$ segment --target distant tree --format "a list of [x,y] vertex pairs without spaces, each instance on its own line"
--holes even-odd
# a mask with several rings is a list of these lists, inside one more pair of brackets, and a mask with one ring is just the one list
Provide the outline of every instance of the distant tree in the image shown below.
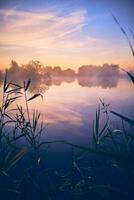
[[10,73],[14,72],[19,70],[19,66],[18,63],[14,60],[12,60],[10,64],[10,68],[9,69]]
[[52,75],[56,76],[60,76],[62,72],[61,68],[59,66],[55,66],[57,67],[54,67],[52,71]]
[[75,71],[69,68],[65,70],[63,70],[63,75],[66,76],[75,76]]

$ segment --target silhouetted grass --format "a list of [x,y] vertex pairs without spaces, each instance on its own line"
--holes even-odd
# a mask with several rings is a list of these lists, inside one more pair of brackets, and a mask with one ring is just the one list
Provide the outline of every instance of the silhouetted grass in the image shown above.
[[[30,85],[30,81],[29,81],[22,86],[19,85],[11,82],[8,82],[7,71],[6,72],[3,87],[2,101],[0,109],[0,148],[1,154],[4,154],[1,156],[0,165],[0,173],[3,174],[7,174],[7,171],[12,167],[31,149],[37,154],[38,146],[40,146],[40,140],[41,134],[43,130],[43,123],[39,123],[40,115],[38,111],[34,111],[32,117],[32,121],[30,118],[30,113],[28,106],[28,102],[38,97],[43,95],[39,94],[35,94],[27,100],[27,96],[26,92],[28,88]],[[23,106],[16,105],[16,108],[11,108],[11,105],[17,100],[23,97],[24,95],[25,97],[26,110],[21,107]],[[28,145],[26,148],[18,148],[17,143],[21,139],[25,139]]]
[[[114,16],[111,12],[111,14],[114,20],[119,27],[121,31],[125,37],[131,50],[133,56],[134,58],[134,48],[130,40],[126,31],[122,26],[119,21],[115,16],[115,14]],[[132,30],[129,28],[130,31],[132,35],[133,40],[134,39],[134,35]]]

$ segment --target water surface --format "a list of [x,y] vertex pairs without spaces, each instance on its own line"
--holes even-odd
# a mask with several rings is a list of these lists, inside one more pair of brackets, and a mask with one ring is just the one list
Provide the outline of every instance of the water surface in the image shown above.
[[[109,109],[118,112],[131,118],[134,118],[134,88],[131,82],[127,79],[123,78],[119,78],[116,81],[112,76],[111,79],[106,79],[101,83],[94,79],[88,80],[83,78],[82,76],[81,80],[76,79],[72,81],[68,81],[65,79],[59,79],[55,80],[53,84],[51,84],[43,94],[44,100],[38,98],[30,102],[29,106],[31,110],[38,109],[42,116],[41,118],[46,125],[46,130],[45,137],[53,139],[64,139],[75,142],[81,142],[85,141],[92,136],[92,125],[95,118],[95,112],[97,107],[100,102],[101,98],[106,104],[110,104]],[[119,125],[120,120],[119,120],[111,115],[113,125],[117,128]],[[28,96],[32,95],[30,92]],[[102,113],[102,118],[104,116]]]

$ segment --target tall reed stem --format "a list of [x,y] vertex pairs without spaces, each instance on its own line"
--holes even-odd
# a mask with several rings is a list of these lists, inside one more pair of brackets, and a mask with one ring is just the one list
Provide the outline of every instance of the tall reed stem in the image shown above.
[[30,122],[30,117],[28,104],[27,99],[27,95],[25,89],[24,90],[24,94],[25,98],[26,108],[28,118],[29,124]]

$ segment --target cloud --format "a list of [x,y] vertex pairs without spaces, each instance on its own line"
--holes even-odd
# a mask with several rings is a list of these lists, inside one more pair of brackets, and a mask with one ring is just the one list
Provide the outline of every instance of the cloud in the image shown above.
[[62,16],[61,17],[59,13],[53,12],[44,12],[46,13],[38,12],[28,12],[15,10],[9,9],[11,10],[0,10],[0,17],[2,18],[0,32],[1,30],[1,33],[0,44],[12,46],[12,45],[17,46],[26,46],[36,48],[49,48],[53,47],[58,44],[59,44],[60,47],[62,45],[62,41],[67,39],[67,42],[73,38],[75,34],[82,30],[83,27],[85,22],[86,12],[85,10],[70,13],[69,15]]
[[[126,64],[130,56],[128,54],[126,48],[124,51],[123,45],[120,47],[118,47],[118,43],[114,43],[113,40],[110,43],[106,34],[105,39],[101,38],[100,34],[104,27],[98,28],[98,19],[102,18],[106,18],[106,14],[94,16],[90,16],[87,10],[82,8],[78,11],[74,11],[70,10],[64,13],[63,10],[59,11],[55,10],[45,12],[25,11],[14,9],[0,9],[0,58],[1,56],[0,64],[3,67],[1,63],[9,63],[12,58],[22,63],[28,62],[29,60],[36,59],[40,60],[43,64],[51,65],[74,66],[79,66],[85,64],[102,64],[106,62],[113,62],[114,59],[116,63],[123,63],[122,54]],[[114,53],[118,50],[118,53]]]
[[0,56],[9,63],[11,59],[15,59],[20,62],[26,62],[32,59],[37,59],[44,63],[48,64],[57,65],[65,65],[70,60],[76,63],[76,57],[80,54],[82,50],[87,48],[92,44],[96,43],[96,38],[91,37],[83,34],[84,27],[86,26],[87,13],[86,10],[72,11],[67,14],[60,13],[59,11],[37,12],[32,12],[22,11],[14,9],[0,9],[0,30],[1,34],[0,41]]

